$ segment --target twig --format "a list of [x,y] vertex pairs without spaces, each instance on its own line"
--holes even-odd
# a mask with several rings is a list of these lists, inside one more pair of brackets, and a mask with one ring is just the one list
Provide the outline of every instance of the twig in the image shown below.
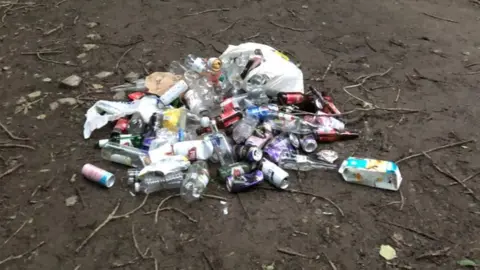
[[322,252],[322,253],[327,260],[332,269],[333,270],[337,270],[337,268],[334,263],[330,260],[326,253]]
[[77,253],[83,248],[92,237],[106,225],[111,221],[114,220],[122,218],[127,218],[132,214],[139,210],[140,209],[145,205],[146,201],[148,198],[148,194],[147,194],[144,199],[142,203],[139,206],[123,215],[115,215],[120,205],[120,201],[118,201],[114,209],[113,210],[102,223],[93,230],[87,238],[83,240],[83,242],[79,245],[75,251]]
[[[143,37],[144,36],[133,36],[137,39],[126,43],[121,43],[107,42],[99,41],[95,42],[96,44],[107,45],[123,48],[132,46],[142,42],[145,41]],[[129,39],[132,40],[132,38]]]
[[378,220],[379,222],[391,225],[399,228],[403,228],[404,229],[422,236],[432,240],[438,241],[439,239],[433,236],[415,229],[408,227],[395,223],[387,221],[379,220]]
[[[144,252],[142,253],[138,244],[135,234],[134,223],[132,223],[132,235],[134,246],[137,252],[142,259],[144,259],[149,258],[146,256],[146,252]],[[148,251],[147,249],[146,251]]]
[[212,263],[205,253],[206,252],[202,252],[203,256],[205,259],[210,269],[211,270],[215,270],[215,268],[214,268]]
[[357,81],[361,79],[360,83],[343,87],[343,90],[350,96],[362,102],[363,102],[364,107],[371,108],[373,107],[373,104],[362,99],[350,93],[347,89],[356,88],[362,86],[369,79],[375,77],[382,77],[389,73],[393,68],[394,67],[391,67],[382,73],[374,73],[367,75],[363,75],[356,79],[355,81]]
[[368,48],[370,48],[373,52],[377,52],[377,51],[369,42],[369,38],[365,36],[364,39],[365,42]]
[[241,207],[242,207],[243,211],[244,212],[247,219],[248,220],[250,220],[250,217],[245,207],[241,198],[239,194],[238,193],[236,194]]
[[66,2],[68,0],[64,0],[57,2],[55,5],[55,7],[59,7],[62,3]]
[[480,65],[480,62],[475,62],[477,63],[472,63],[464,66],[465,68],[469,68],[477,65]]
[[121,61],[134,47],[133,46],[131,47],[124,52],[118,60],[115,66],[114,70],[118,70],[119,66],[119,65]]
[[116,262],[113,263],[111,267],[114,268],[123,268],[123,267],[131,265],[136,263],[139,259],[139,257],[137,257],[133,259],[124,263]]
[[6,258],[1,261],[0,260],[0,265],[1,265],[7,262],[14,260],[23,258],[26,255],[32,253],[39,248],[45,244],[45,241],[43,241],[41,242],[33,248],[21,254],[17,255],[10,255],[10,256]]
[[204,198],[217,199],[215,200],[227,201],[227,198],[219,196],[207,194],[204,194],[200,197]]
[[401,89],[402,88],[398,88],[397,97],[396,95],[395,103],[397,103],[400,97]]
[[0,126],[7,134],[10,138],[14,140],[24,141],[28,141],[31,139],[29,138],[23,138],[15,136],[12,132],[9,131],[5,125],[0,122]]
[[231,9],[229,8],[219,8],[215,9],[209,9],[202,11],[192,13],[184,15],[183,17],[194,16],[202,14],[214,12],[228,11]]
[[25,165],[23,163],[19,163],[21,164],[18,164],[10,169],[9,169],[0,175],[0,179],[7,175],[11,174],[12,173],[18,169],[19,168]]
[[[87,206],[83,197],[82,194],[78,188],[78,187],[75,186],[74,188],[75,188],[77,194],[80,199],[81,203],[83,207],[84,208],[88,207]],[[74,175],[75,177],[75,174]]]
[[198,221],[190,216],[185,212],[177,208],[173,207],[166,207],[158,209],[158,211],[153,211],[145,213],[146,214],[151,214],[156,213],[154,214],[164,211],[174,211],[181,214],[187,218],[189,220],[194,223],[198,223]]
[[225,28],[220,30],[216,32],[211,36],[213,36],[217,35],[230,29],[234,26],[235,26],[236,23],[242,19],[238,19],[236,20],[231,24]]
[[296,230],[294,230],[294,233],[299,234],[306,236],[308,236],[308,233],[303,232]]
[[165,202],[166,202],[172,198],[178,197],[181,195],[179,194],[173,194],[175,195],[171,195],[162,200],[157,207],[156,212],[155,210],[155,214],[154,223],[157,224],[158,222],[158,213],[159,213],[161,208]]
[[172,32],[178,35],[186,38],[189,39],[193,40],[199,43],[203,46],[206,47],[206,44],[204,42],[197,38],[193,36],[190,36],[178,33]]
[[310,259],[315,257],[308,256],[304,254],[300,253],[290,249],[291,248],[277,248],[277,250],[278,252],[293,256],[297,256],[299,257],[306,258]]
[[474,138],[469,140],[466,140],[453,143],[437,147],[433,148],[414,154],[400,159],[395,162],[395,163],[399,164],[398,163],[414,158],[419,157],[424,155],[424,153],[429,153],[444,149],[461,145],[468,143],[475,142]]
[[405,203],[405,197],[404,197],[402,192],[401,189],[399,193],[400,193],[401,200],[401,204],[399,210],[402,211]]
[[58,26],[50,30],[44,32],[43,35],[46,36],[50,35],[59,30],[63,28],[64,27],[63,23],[60,23]]
[[405,269],[409,270],[414,268],[410,267],[412,266],[406,265],[402,265],[398,263],[386,262],[386,264],[396,268]]
[[35,150],[35,148],[31,146],[27,145],[19,144],[0,144],[0,148],[24,148],[28,149]]
[[46,54],[61,54],[65,52],[63,51],[51,50],[53,51],[45,51],[29,52],[22,52],[19,54],[24,55],[29,55]]
[[433,78],[432,78],[425,76],[421,73],[417,70],[419,69],[413,68],[413,70],[416,74],[416,76],[420,79],[422,79],[430,81],[437,83],[439,83],[444,82]]
[[310,29],[296,28],[291,27],[279,24],[271,20],[268,21],[271,23],[271,24],[281,28],[290,30],[300,32],[307,32],[311,31]]
[[260,32],[257,33],[251,36],[245,38],[242,40],[249,40],[257,37],[260,36]]
[[321,199],[322,199],[330,203],[331,204],[338,210],[342,217],[346,216],[345,215],[342,209],[330,199],[326,197],[312,193],[304,191],[297,190],[291,189],[281,190],[272,188],[260,187],[261,189],[274,191],[283,192],[287,192],[291,193],[300,194],[311,196]]
[[397,40],[392,37],[389,41],[389,43],[395,45],[399,47],[405,48],[406,46],[407,45],[400,40]]
[[321,79],[321,81],[324,81],[328,73],[331,69],[332,67],[333,61],[334,60],[330,61]]
[[81,266],[82,265],[78,265],[73,269],[75,270],[79,270]]
[[49,59],[43,58],[40,53],[37,53],[36,55],[39,60],[46,62],[57,64],[69,66],[76,66],[78,65],[68,62],[61,62]]
[[423,152],[423,155],[428,158],[431,162],[434,168],[441,173],[455,181],[463,186],[463,188],[467,190],[468,191],[467,193],[471,195],[475,200],[480,201],[480,199],[478,199],[474,193],[475,192],[464,183],[451,173],[439,167],[433,160],[431,156],[430,156],[425,152]]
[[449,22],[454,23],[458,23],[460,22],[451,19],[439,17],[425,12],[422,12],[422,14],[427,16],[433,18],[440,20]]
[[3,242],[2,246],[9,242],[9,241],[19,233],[30,220],[31,219],[26,219],[28,220],[25,220],[19,228],[9,237]]
[[31,198],[33,198],[40,189],[41,187],[42,189],[42,185],[37,185],[36,187],[31,194]]
[[440,250],[432,251],[427,252],[420,255],[415,258],[417,260],[430,257],[447,256],[448,256],[448,254],[451,249],[451,247],[447,247]]
[[[460,181],[462,183],[464,183],[469,180],[479,175],[480,175],[480,171],[477,172],[471,175]],[[457,182],[453,182],[451,183],[447,186],[451,186],[461,184]]]

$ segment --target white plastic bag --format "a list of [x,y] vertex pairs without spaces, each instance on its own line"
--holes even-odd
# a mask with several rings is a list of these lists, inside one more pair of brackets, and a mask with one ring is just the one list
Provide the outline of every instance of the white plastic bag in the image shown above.
[[229,45],[225,51],[219,58],[226,63],[230,59],[244,55],[253,55],[256,49],[260,49],[263,55],[264,60],[260,65],[249,72],[244,80],[245,84],[253,75],[265,75],[269,78],[265,86],[267,94],[271,96],[275,96],[279,93],[284,92],[293,92],[304,93],[303,77],[302,71],[295,65],[291,62],[287,60],[285,56],[275,49],[266,45],[255,43],[244,43],[237,46],[233,45]]
[[158,101],[156,97],[152,96],[146,96],[141,99],[131,102],[120,102],[101,100],[96,102],[92,107],[87,110],[83,133],[85,139],[88,139],[93,131],[106,125],[109,121],[113,121],[125,116],[130,115],[136,112],[140,113],[144,121],[147,123],[154,112],[158,111],[157,105]]

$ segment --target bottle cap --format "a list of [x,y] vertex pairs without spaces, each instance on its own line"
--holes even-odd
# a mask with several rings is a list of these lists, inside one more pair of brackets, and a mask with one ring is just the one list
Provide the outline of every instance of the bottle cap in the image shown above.
[[209,117],[204,116],[204,118],[203,116],[200,120],[200,124],[202,128],[203,127],[205,128],[210,126],[210,121]]
[[138,182],[134,184],[134,191],[135,193],[139,193],[140,191],[140,182],[139,184]]

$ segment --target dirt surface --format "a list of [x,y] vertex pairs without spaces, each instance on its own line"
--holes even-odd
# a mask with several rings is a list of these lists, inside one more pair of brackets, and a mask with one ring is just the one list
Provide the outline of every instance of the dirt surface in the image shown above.
[[[313,172],[292,176],[293,188],[328,197],[338,205],[345,215],[327,201],[312,196],[258,189],[236,196],[229,194],[221,184],[211,183],[207,193],[228,198],[226,205],[209,198],[189,206],[175,197],[164,204],[183,210],[192,220],[174,211],[161,211],[157,225],[153,215],[144,215],[172,193],[151,194],[142,209],[127,217],[111,220],[76,253],[77,246],[102,222],[121,200],[117,214],[126,213],[143,203],[144,196],[131,196],[124,183],[127,169],[101,160],[99,151],[93,148],[95,141],[108,136],[109,128],[94,132],[91,140],[83,140],[82,133],[85,111],[96,99],[112,99],[112,93],[94,93],[93,84],[108,86],[122,83],[125,73],[163,70],[169,62],[190,53],[208,56],[218,55],[229,44],[236,44],[249,40],[270,45],[287,52],[300,63],[308,84],[330,91],[339,107],[344,111],[361,108],[362,102],[348,95],[342,88],[354,84],[359,76],[392,70],[383,76],[372,77],[360,88],[347,88],[350,93],[379,107],[418,109],[417,113],[376,110],[363,113],[365,117],[349,126],[364,133],[367,120],[371,138],[322,146],[339,151],[342,157],[353,155],[394,160],[435,147],[477,137],[480,131],[478,86],[480,65],[474,65],[480,58],[480,5],[474,0],[374,1],[151,1],[39,1],[14,3],[0,2],[3,26],[0,30],[1,41],[2,123],[17,137],[29,137],[29,141],[14,140],[5,132],[0,132],[0,203],[0,260],[12,255],[24,255],[0,264],[0,269],[108,269],[115,265],[131,262],[125,269],[154,269],[154,259],[140,259],[132,241],[132,223],[142,253],[148,246],[158,263],[159,269],[462,269],[455,262],[463,258],[480,259],[480,207],[473,195],[480,193],[479,176],[462,185],[448,186],[453,180],[438,171],[425,156],[416,157],[399,163],[404,179],[400,192],[391,192],[345,183],[335,173]],[[468,143],[429,153],[437,166],[460,180],[479,171],[480,154],[477,143]],[[118,180],[112,189],[106,190],[83,179],[78,170],[88,161],[115,173]],[[83,77],[81,87],[62,90],[57,82],[73,74]],[[396,248],[398,258],[387,262],[378,254],[382,243]],[[82,104],[61,104],[53,112],[48,105],[62,97],[78,97]],[[94,77],[99,71],[115,71],[114,75],[103,80]],[[5,143],[26,144],[36,149],[6,148]],[[66,198],[81,196],[74,206],[66,207]],[[24,54],[46,50],[62,51],[57,54]],[[282,254],[276,249],[288,249],[304,256]],[[98,48],[86,52],[83,44],[97,44]],[[100,34],[101,40],[91,41],[88,34]],[[30,99],[26,95],[41,90],[41,95]],[[16,104],[21,97],[28,99],[20,108]],[[225,9],[188,16],[208,9]],[[90,28],[85,24],[97,21],[98,26]],[[326,68],[332,60],[331,68],[322,81]],[[361,111],[348,116],[358,120]],[[85,58],[76,57],[85,51]]]

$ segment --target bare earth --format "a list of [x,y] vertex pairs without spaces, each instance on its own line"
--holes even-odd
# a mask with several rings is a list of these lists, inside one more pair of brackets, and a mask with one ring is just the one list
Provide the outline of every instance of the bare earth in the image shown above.
[[[83,240],[102,222],[121,200],[117,214],[126,213],[143,203],[144,196],[131,197],[125,184],[126,168],[101,160],[99,151],[93,148],[95,141],[108,136],[109,127],[95,132],[90,140],[83,140],[82,133],[85,111],[97,99],[112,99],[112,93],[93,93],[93,84],[108,86],[122,83],[125,73],[163,70],[169,62],[190,53],[208,56],[218,55],[229,44],[238,44],[247,40],[268,44],[285,51],[300,63],[306,79],[305,83],[330,91],[338,106],[345,112],[363,105],[343,90],[360,76],[392,70],[387,74],[368,79],[363,87],[347,89],[350,93],[379,107],[418,109],[417,113],[377,110],[350,114],[351,127],[364,132],[367,120],[374,138],[322,146],[339,151],[343,158],[350,155],[395,160],[436,147],[478,137],[480,126],[478,122],[480,95],[478,90],[480,63],[480,4],[477,0],[379,1],[338,0],[318,1],[155,1],[151,0],[133,1],[59,1],[43,0],[28,4],[0,2],[2,18],[0,57],[2,89],[0,121],[17,137],[29,137],[30,141],[12,140],[5,131],[0,133],[0,203],[0,261],[12,255],[24,255],[0,264],[0,269],[108,269],[115,265],[129,263],[124,269],[154,269],[154,259],[140,259],[132,239],[132,223],[141,253],[148,247],[158,263],[158,269],[436,269],[463,269],[455,262],[463,258],[480,259],[480,209],[476,195],[480,196],[480,176],[473,177],[462,185],[448,186],[455,178],[462,180],[480,170],[478,144],[474,142],[429,153],[435,165],[453,177],[440,173],[425,156],[420,156],[399,163],[404,179],[401,192],[391,192],[345,183],[335,173],[313,172],[292,176],[293,188],[329,198],[338,205],[345,215],[327,201],[313,196],[256,189],[238,196],[228,194],[223,186],[212,181],[207,193],[227,197],[226,206],[216,199],[206,199],[189,206],[176,197],[163,204],[184,211],[191,219],[175,211],[161,211],[156,225],[153,215],[144,215],[172,193],[152,194],[141,209],[128,217],[112,220],[76,252]],[[117,174],[117,184],[107,191],[83,179],[78,170],[88,161]],[[79,74],[85,80],[78,89],[60,89],[57,82],[73,74]],[[378,253],[382,243],[396,248],[398,258],[387,263]],[[53,112],[48,105],[59,98],[80,96],[84,104],[62,104]],[[15,113],[17,99],[39,90],[41,95],[27,100],[32,103],[28,109]],[[84,59],[77,58],[86,43],[96,43],[100,48],[89,51]],[[116,72],[103,81],[92,76],[103,70]],[[64,204],[67,198],[79,194],[82,199],[69,208]],[[27,144],[36,149],[5,148],[4,143]],[[22,55],[22,53],[52,50],[62,51],[58,54]],[[91,41],[86,35],[101,34],[101,41]],[[192,13],[223,8],[223,10],[185,16]],[[99,26],[89,29],[88,22],[97,22]],[[331,68],[322,81],[326,68],[332,60]],[[2,173],[23,164],[8,175]],[[278,249],[289,250],[291,254],[280,253]],[[41,81],[47,77],[53,79],[50,83]],[[44,113],[46,119],[36,119]]]

